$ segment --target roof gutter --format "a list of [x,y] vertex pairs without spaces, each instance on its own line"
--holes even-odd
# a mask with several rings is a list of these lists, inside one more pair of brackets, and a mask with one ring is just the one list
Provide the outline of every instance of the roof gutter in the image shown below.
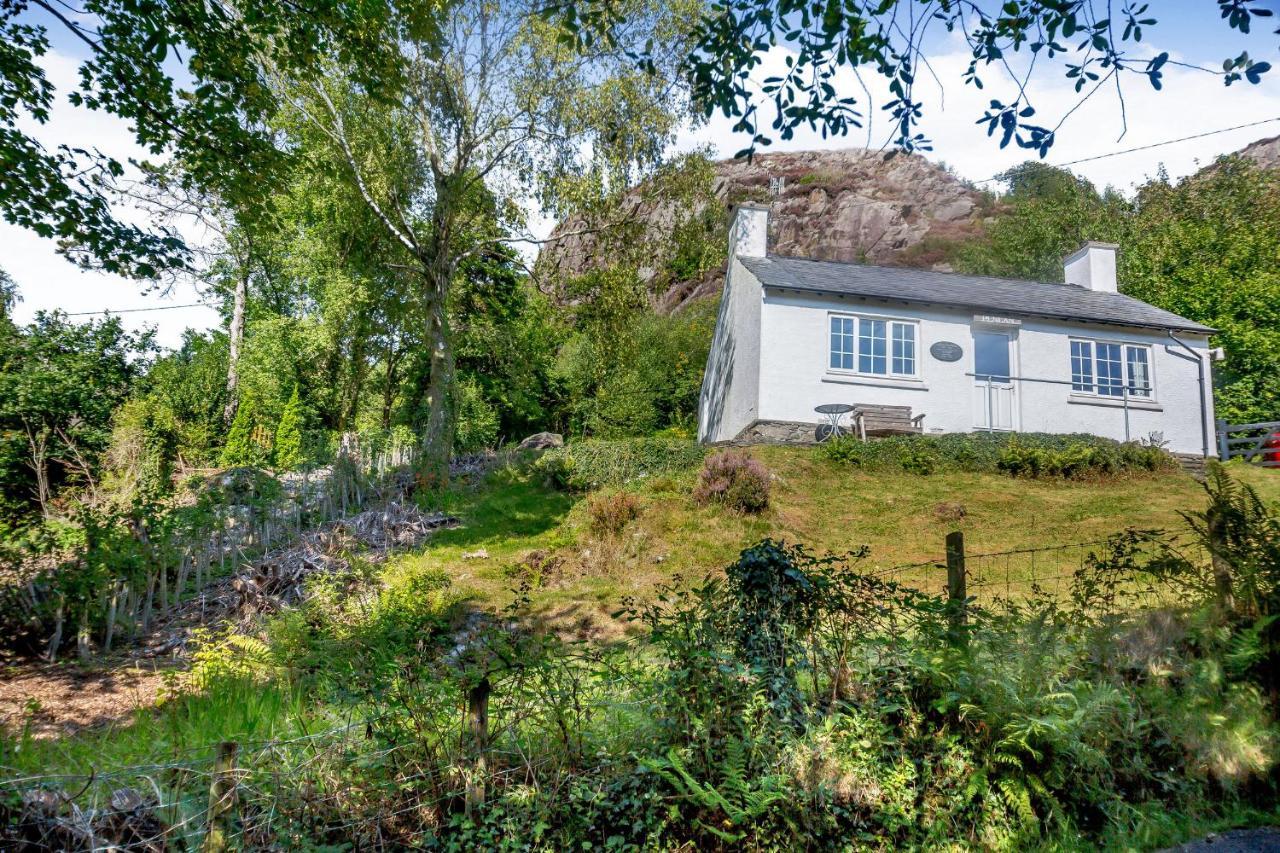
[[1209,441],[1207,421],[1207,414],[1205,392],[1205,377],[1204,358],[1175,334],[1173,330],[1167,330],[1168,337],[1182,348],[1196,361],[1198,373],[1200,420],[1202,439],[1202,456],[1209,457]]

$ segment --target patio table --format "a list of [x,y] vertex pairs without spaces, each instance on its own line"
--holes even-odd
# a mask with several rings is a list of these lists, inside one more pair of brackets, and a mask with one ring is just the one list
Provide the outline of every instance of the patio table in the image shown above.
[[820,424],[815,432],[815,436],[818,442],[822,442],[834,437],[847,434],[848,430],[841,425],[841,418],[855,409],[853,405],[838,403],[816,405],[814,411],[824,417],[825,422]]

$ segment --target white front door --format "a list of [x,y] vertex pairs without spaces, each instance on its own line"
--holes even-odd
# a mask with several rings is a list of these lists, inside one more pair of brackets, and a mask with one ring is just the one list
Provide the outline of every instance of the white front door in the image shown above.
[[975,330],[973,334],[974,346],[974,424],[976,429],[985,430],[1012,431],[1017,429],[1017,394],[1015,384],[1012,379],[1013,347],[1013,338],[1010,333],[998,331]]

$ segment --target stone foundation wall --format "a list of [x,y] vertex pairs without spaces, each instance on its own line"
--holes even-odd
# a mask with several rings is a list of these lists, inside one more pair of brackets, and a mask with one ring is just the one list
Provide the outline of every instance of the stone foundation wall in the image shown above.
[[757,420],[743,430],[731,441],[724,444],[735,446],[746,446],[760,444],[800,445],[816,445],[815,431],[818,424],[800,422]]

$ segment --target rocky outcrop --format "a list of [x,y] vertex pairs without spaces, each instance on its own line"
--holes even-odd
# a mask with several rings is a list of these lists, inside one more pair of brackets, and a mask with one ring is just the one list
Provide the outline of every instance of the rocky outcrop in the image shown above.
[[1254,160],[1261,168],[1274,169],[1280,168],[1280,136],[1255,141],[1238,151],[1238,155]]
[[[746,200],[771,204],[769,251],[777,254],[832,260],[943,268],[946,247],[977,232],[988,205],[985,195],[944,168],[917,155],[859,149],[768,154],[714,163],[711,190],[698,201],[657,196],[646,186],[629,191],[614,211],[615,219],[638,224],[646,245],[654,247],[641,264],[641,275],[653,284],[655,308],[670,311],[691,299],[718,293],[723,283],[723,263],[697,280],[663,277],[668,234],[689,217],[699,217],[720,236],[726,232],[729,210]],[[606,249],[604,236],[576,217],[558,226],[538,263],[545,281],[563,280],[609,263],[615,253]]]

